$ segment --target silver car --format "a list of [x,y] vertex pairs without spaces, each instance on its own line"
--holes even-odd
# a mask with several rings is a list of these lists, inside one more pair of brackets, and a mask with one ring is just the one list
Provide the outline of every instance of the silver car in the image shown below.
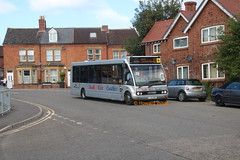
[[202,102],[206,101],[207,95],[205,87],[202,84],[199,80],[195,79],[175,79],[168,82],[168,97],[171,98],[175,98],[182,102],[183,101],[184,101],[188,98],[197,98]]

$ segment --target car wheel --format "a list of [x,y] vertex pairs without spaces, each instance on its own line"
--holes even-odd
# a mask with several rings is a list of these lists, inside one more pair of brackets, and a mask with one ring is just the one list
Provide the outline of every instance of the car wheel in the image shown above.
[[127,105],[132,105],[133,104],[133,100],[131,95],[130,92],[126,92],[124,96],[125,102]]
[[186,100],[186,94],[184,92],[180,92],[178,96],[178,100],[182,102]]
[[82,89],[81,91],[81,95],[82,99],[86,99],[86,94],[85,89]]
[[205,102],[206,100],[206,98],[199,98],[200,103],[201,102]]
[[216,106],[224,106],[225,105],[223,100],[222,97],[223,96],[218,96],[220,95],[216,96],[215,101]]

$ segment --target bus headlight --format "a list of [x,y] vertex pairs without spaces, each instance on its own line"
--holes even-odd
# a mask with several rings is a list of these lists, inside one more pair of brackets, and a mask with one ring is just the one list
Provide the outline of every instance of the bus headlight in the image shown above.
[[161,94],[162,93],[163,94],[167,94],[167,90],[162,90]]
[[138,96],[143,94],[141,93],[143,92],[136,92],[136,96],[137,94]]

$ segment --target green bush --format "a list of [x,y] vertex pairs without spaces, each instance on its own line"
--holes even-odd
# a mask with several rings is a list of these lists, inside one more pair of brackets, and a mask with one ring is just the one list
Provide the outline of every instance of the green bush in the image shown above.
[[207,94],[207,98],[210,99],[212,88],[213,90],[213,83],[210,81],[205,81],[207,82],[202,82],[206,89]]

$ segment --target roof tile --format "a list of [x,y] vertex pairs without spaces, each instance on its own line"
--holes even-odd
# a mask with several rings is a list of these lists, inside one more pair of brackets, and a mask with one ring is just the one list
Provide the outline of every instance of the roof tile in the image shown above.
[[173,21],[175,19],[170,19],[168,20],[155,22],[153,26],[147,34],[143,40],[142,43],[152,42],[162,40],[164,35]]

